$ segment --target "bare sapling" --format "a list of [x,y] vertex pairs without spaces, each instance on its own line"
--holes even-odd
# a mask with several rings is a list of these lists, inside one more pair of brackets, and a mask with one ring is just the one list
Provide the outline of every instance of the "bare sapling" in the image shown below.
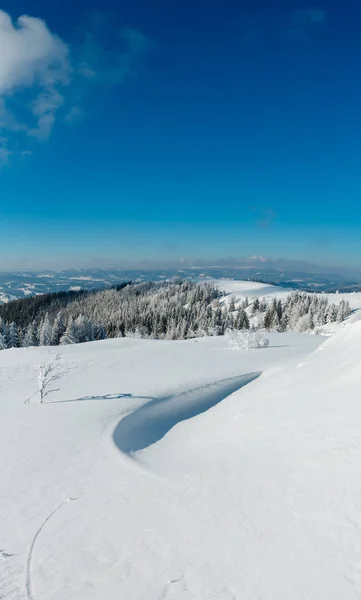
[[52,355],[45,365],[36,364],[35,368],[37,371],[38,390],[25,401],[29,403],[31,398],[38,394],[40,398],[40,403],[44,403],[45,398],[51,393],[59,390],[53,388],[53,384],[60,379],[65,373],[65,371],[61,371],[61,358],[59,354]]

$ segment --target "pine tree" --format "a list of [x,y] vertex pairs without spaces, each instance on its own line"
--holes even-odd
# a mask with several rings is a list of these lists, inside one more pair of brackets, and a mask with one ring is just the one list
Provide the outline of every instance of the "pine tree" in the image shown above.
[[8,348],[18,348],[20,345],[20,338],[19,331],[18,327],[15,322],[12,322],[9,327],[9,329],[7,345]]
[[273,312],[271,307],[265,312],[264,325],[265,329],[269,330],[273,327],[272,326],[274,315],[274,310]]
[[8,348],[7,347],[6,339],[3,333],[0,332],[0,350],[4,350]]
[[260,311],[262,312],[266,312],[267,310],[267,303],[265,298],[263,298],[260,303]]
[[247,298],[246,296],[242,303],[242,305],[241,305],[243,309],[244,309],[248,308],[249,304],[248,296]]
[[44,319],[41,323],[39,329],[39,340],[40,346],[50,346],[52,342],[52,328],[49,317],[48,313],[47,312]]
[[253,316],[254,315],[258,312],[259,312],[260,308],[260,302],[258,298],[256,298],[253,303],[252,312]]
[[236,310],[235,301],[233,295],[230,300],[229,307],[228,309],[230,313]]
[[52,329],[51,340],[51,345],[57,346],[60,342],[60,340],[62,336],[65,332],[66,328],[64,316],[62,311],[60,311],[55,318]]
[[339,323],[343,322],[351,313],[351,311],[349,303],[342,300],[339,306],[338,311],[336,317],[336,321]]
[[240,330],[243,329],[248,329],[250,328],[250,324],[248,316],[244,308],[240,308],[238,311],[237,316],[235,321],[235,325],[236,329]]
[[36,346],[37,342],[34,324],[33,322],[28,325],[28,326],[23,337],[23,346],[26,347]]
[[338,314],[338,310],[335,304],[331,304],[328,309],[326,319],[327,317],[327,323],[335,322],[337,319]]
[[68,345],[77,343],[76,330],[73,319],[74,318],[70,317],[65,331],[60,340],[60,344],[63,345]]
[[281,329],[281,323],[279,317],[278,310],[274,311],[271,323],[271,329],[274,331],[279,332]]

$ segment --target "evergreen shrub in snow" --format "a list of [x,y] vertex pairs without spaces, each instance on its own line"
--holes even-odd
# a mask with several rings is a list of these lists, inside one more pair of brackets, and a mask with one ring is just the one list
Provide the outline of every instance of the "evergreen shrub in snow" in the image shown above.
[[263,332],[255,330],[237,330],[233,329],[231,330],[227,330],[226,335],[228,345],[233,348],[238,349],[252,349],[267,348],[270,344],[269,340]]

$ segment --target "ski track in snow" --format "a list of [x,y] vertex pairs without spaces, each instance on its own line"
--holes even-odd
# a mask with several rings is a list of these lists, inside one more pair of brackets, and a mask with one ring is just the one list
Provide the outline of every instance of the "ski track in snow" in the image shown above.
[[37,531],[32,541],[29,551],[27,560],[26,571],[26,589],[28,600],[35,600],[35,597],[33,593],[32,578],[32,561],[35,547],[38,539],[43,530],[52,517],[58,512],[68,503],[72,501],[76,500],[76,498],[69,498],[64,501],[55,509],[51,512],[41,525]]
[[180,393],[163,398],[152,400],[125,417],[119,422],[113,434],[113,440],[120,451],[127,456],[134,458],[134,454],[161,440],[172,428],[180,422],[194,417],[208,410],[238,390],[259,377],[262,372],[254,372],[218,381]]

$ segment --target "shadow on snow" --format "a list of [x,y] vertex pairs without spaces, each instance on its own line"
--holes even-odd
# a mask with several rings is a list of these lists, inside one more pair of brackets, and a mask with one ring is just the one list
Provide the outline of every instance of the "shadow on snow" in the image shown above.
[[219,403],[233,393],[259,377],[262,372],[256,372],[221,380],[217,382],[193,389],[174,395],[150,401],[122,419],[114,431],[113,438],[116,445],[123,453],[129,454],[144,449],[162,439],[177,423],[191,418],[208,410]]
[[47,401],[47,404],[62,403],[68,403],[88,401],[97,401],[114,400],[124,398],[141,399],[150,400],[154,400],[154,397],[148,396],[133,396],[133,394],[127,393],[121,393],[117,394],[109,394],[94,396],[86,396],[78,398],[66,400]]

